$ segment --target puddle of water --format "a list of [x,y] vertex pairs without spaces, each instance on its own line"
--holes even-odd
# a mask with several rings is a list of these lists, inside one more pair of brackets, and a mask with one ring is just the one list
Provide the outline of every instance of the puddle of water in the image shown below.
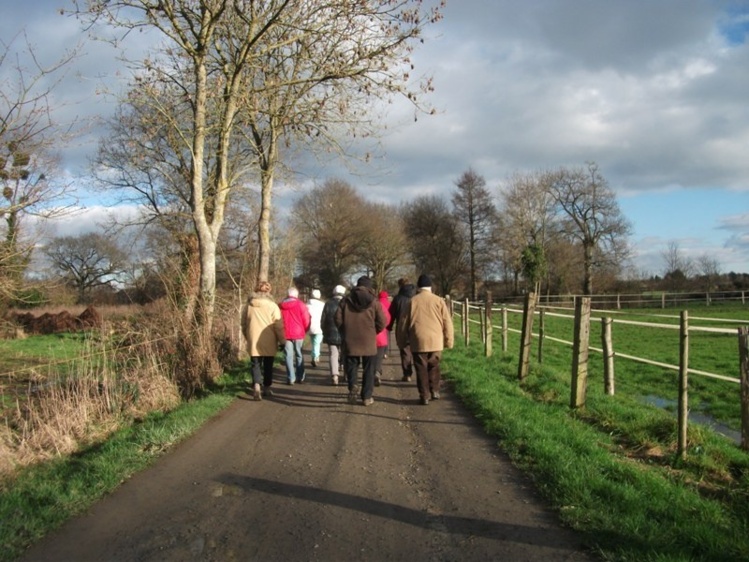
[[[709,415],[698,412],[689,411],[688,420],[708,427],[719,434],[729,438],[737,444],[741,444],[741,432],[733,429],[722,424]],[[665,399],[661,397],[653,395],[648,395],[643,398],[644,402],[663,409],[676,409],[677,405],[677,400]]]

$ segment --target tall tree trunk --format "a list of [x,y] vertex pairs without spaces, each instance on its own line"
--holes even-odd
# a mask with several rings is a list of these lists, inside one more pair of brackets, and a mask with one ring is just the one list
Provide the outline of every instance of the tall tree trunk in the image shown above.
[[258,222],[259,260],[257,275],[257,281],[268,281],[270,273],[270,253],[271,255],[270,240],[271,204],[272,197],[273,175],[263,171],[261,179],[261,205],[260,218]]
[[584,294],[589,296],[593,294],[593,245],[589,243],[584,243]]
[[[271,205],[274,176],[274,163],[278,157],[277,135],[276,130],[273,126],[261,161],[261,206],[260,219],[258,223],[259,257],[257,281],[269,281],[270,269],[270,257],[271,253],[270,242]],[[256,134],[256,146],[261,147],[261,137]]]

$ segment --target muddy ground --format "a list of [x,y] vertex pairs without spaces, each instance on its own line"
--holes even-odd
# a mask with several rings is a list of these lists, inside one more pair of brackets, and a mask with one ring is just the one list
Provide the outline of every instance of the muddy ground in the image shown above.
[[420,406],[415,382],[402,383],[395,357],[386,358],[384,382],[376,388],[374,405],[348,404],[346,387],[329,384],[326,356],[321,366],[309,369],[305,384],[287,386],[282,365],[276,366],[275,396],[257,403],[243,395],[193,436],[90,509],[30,549],[23,559],[29,561],[493,561],[591,561],[574,532],[563,528],[535,493],[532,484],[513,467],[492,438],[487,437],[446,385],[439,400]]

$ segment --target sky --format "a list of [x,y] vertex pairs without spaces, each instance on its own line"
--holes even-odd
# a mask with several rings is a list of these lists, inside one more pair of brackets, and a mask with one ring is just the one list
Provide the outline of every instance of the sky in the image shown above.
[[[666,266],[663,255],[670,243],[676,243],[685,257],[695,259],[706,254],[718,261],[722,272],[749,272],[749,0],[448,0],[442,21],[426,30],[424,44],[418,46],[413,58],[417,72],[433,76],[435,90],[428,100],[438,111],[415,121],[407,104],[394,104],[385,122],[381,155],[354,175],[334,159],[307,169],[301,185],[321,182],[330,177],[344,178],[371,200],[396,203],[431,194],[449,197],[460,175],[470,168],[486,179],[488,189],[497,196],[511,175],[596,162],[618,199],[623,215],[631,222],[632,269],[643,275],[663,275]],[[23,29],[42,56],[52,57],[82,41],[83,53],[55,95],[65,118],[110,116],[116,104],[100,92],[120,84],[128,74],[114,50],[87,40],[75,20],[58,14],[65,0],[1,1],[0,36],[6,43]],[[82,172],[96,148],[96,126],[83,140],[64,149],[65,165],[72,177]],[[83,214],[53,227],[55,234],[68,234],[104,216],[103,202],[88,194]],[[300,188],[279,186],[279,202],[293,198]],[[129,53],[144,47],[140,37]]]

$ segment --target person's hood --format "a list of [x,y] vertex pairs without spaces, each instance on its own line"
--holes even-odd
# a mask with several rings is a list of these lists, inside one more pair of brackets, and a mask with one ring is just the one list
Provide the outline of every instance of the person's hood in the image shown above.
[[249,300],[248,304],[254,307],[258,307],[262,306],[262,301],[269,301],[274,302],[272,296],[268,293],[263,293],[253,292]]
[[407,284],[407,285],[402,286],[399,291],[399,295],[405,296],[410,298],[414,296],[416,290],[415,285],[411,284]]
[[279,303],[280,310],[290,310],[296,307],[296,303],[300,299],[293,297],[288,297]]
[[352,309],[356,311],[362,311],[372,306],[372,305],[376,299],[376,296],[373,290],[365,287],[358,286],[353,288],[346,298],[350,304]]

